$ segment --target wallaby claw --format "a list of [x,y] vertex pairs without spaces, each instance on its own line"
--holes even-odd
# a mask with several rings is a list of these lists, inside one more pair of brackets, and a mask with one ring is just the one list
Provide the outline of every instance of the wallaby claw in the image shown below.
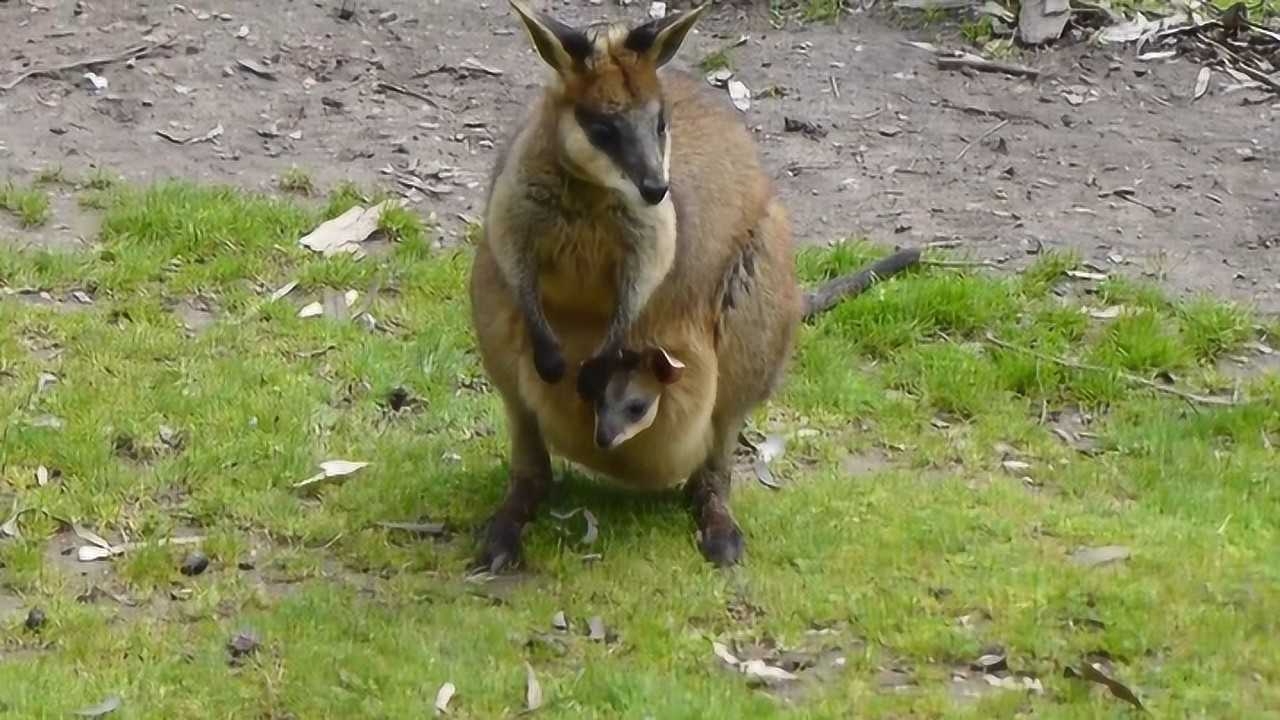
[[523,526],[496,514],[487,525],[482,546],[473,566],[475,570],[485,571],[496,574],[504,569],[517,567],[521,561],[521,537]]
[[720,568],[726,568],[738,564],[744,552],[745,541],[742,532],[732,520],[724,524],[717,524],[701,529],[699,535],[699,550],[705,559]]

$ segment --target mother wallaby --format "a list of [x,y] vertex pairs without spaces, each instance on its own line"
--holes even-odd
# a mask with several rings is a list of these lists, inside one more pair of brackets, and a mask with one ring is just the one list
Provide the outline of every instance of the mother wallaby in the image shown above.
[[[698,528],[703,556],[720,566],[738,562],[744,540],[728,506],[733,451],[747,414],[768,398],[781,379],[803,304],[795,280],[790,222],[762,168],[752,138],[732,106],[697,77],[661,68],[671,59],[706,6],[631,28],[619,25],[577,29],[511,0],[539,55],[555,74],[501,153],[491,177],[483,237],[476,250],[470,285],[472,315],[483,365],[504,400],[511,438],[510,479],[506,497],[489,522],[478,561],[494,570],[519,558],[521,533],[548,492],[552,479],[549,450],[631,487],[654,490],[685,482]],[[671,252],[648,253],[662,260],[657,283],[627,334],[627,347],[658,348],[685,365],[679,379],[665,390],[657,415],[645,432],[610,450],[595,443],[593,408],[575,391],[576,369],[593,354],[606,334],[616,299],[637,268],[623,269],[636,222],[654,229],[647,241],[671,243]],[[570,376],[550,383],[536,369],[528,318],[544,319],[559,341]],[[514,272],[534,289],[532,296],[517,294],[507,279]],[[528,248],[522,259],[508,255],[516,247]]]

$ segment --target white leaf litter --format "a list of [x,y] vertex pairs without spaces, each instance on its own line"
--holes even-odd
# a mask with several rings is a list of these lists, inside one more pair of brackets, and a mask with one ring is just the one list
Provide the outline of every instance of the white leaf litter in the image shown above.
[[1203,67],[1198,73],[1194,89],[1193,100],[1197,100],[1204,96],[1208,89],[1210,80],[1212,75],[1212,70],[1208,67]]
[[742,661],[732,654],[724,644],[713,641],[712,645],[714,654],[723,662],[752,679],[758,680],[768,684],[775,684],[799,680],[798,676],[781,668],[769,665],[762,660],[757,659]]
[[76,535],[89,544],[80,546],[77,550],[77,559],[81,562],[92,562],[118,556],[135,549],[148,545],[184,545],[199,544],[206,539],[202,536],[192,536],[163,539],[152,542],[128,542],[117,545],[112,544],[91,530],[77,524],[73,524],[73,531]]
[[95,91],[101,91],[107,89],[109,85],[109,82],[106,78],[91,72],[83,73],[83,78],[87,80]]
[[298,311],[298,318],[312,318],[322,316],[324,311],[323,305],[318,301],[307,304]]
[[727,664],[735,668],[739,666],[741,662],[737,657],[732,654],[724,644],[712,641],[713,651],[717,657]]
[[44,487],[48,485],[49,479],[49,471],[45,466],[41,465],[37,467],[36,476],[38,487]]
[[778,435],[770,435],[756,447],[759,459],[768,464],[779,458],[785,453],[786,441],[785,437]]
[[764,661],[756,659],[744,662],[740,666],[740,670],[749,677],[759,679],[769,683],[784,682],[798,680],[798,676],[780,668],[768,665]]
[[445,682],[440,688],[437,693],[434,706],[436,711],[441,714],[448,714],[448,705],[456,693],[456,688],[454,684],[450,682]]
[[665,17],[667,12],[667,2],[656,1],[651,3],[648,9],[648,16],[652,19],[661,19]]
[[751,93],[748,87],[740,81],[736,80],[729,80],[727,86],[731,101],[736,108],[742,112],[747,112],[751,106]]
[[569,626],[564,611],[557,611],[552,619],[552,625],[554,629],[563,632],[568,630]]
[[359,205],[353,207],[338,217],[325,222],[299,240],[301,245],[326,256],[356,252],[359,248],[359,244],[368,239],[378,228],[381,216],[389,207],[403,207],[403,201],[399,199],[392,199],[367,208]]
[[324,480],[351,475],[369,465],[368,461],[364,462],[341,460],[329,460],[319,464],[321,472],[292,485],[296,488],[309,486]]
[[1006,470],[1012,473],[1023,473],[1031,469],[1031,465],[1023,461],[1013,460],[1005,460],[1002,464]]
[[581,542],[586,545],[591,545],[598,539],[598,526],[596,518],[590,510],[584,509],[583,514],[587,524],[587,527]]
[[121,696],[113,695],[108,697],[100,703],[86,708],[74,711],[74,715],[87,718],[100,718],[114,712],[120,708],[122,704]]
[[533,711],[541,707],[543,700],[542,690],[531,665],[525,661],[527,689],[526,690],[526,706],[529,711]]
[[274,291],[270,297],[271,302],[277,301],[288,295],[291,292],[298,286],[299,282],[295,280],[287,283]]

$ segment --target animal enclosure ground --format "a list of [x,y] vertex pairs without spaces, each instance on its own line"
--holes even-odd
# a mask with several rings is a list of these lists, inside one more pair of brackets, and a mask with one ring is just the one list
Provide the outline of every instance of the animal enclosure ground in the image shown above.
[[[1047,71],[1041,82],[939,71],[901,39],[960,44],[959,30],[861,16],[782,28],[718,5],[681,53],[685,66],[732,70],[755,94],[748,121],[806,245],[869,237],[800,255],[806,283],[856,268],[891,245],[954,239],[962,248],[839,307],[803,330],[786,387],[754,417],[747,438],[773,460],[744,445],[734,508],[749,540],[745,567],[717,573],[698,558],[691,519],[675,497],[615,493],[557,463],[557,495],[525,541],[531,567],[517,577],[467,578],[473,531],[503,493],[506,438],[499,400],[483,379],[466,319],[464,286],[487,167],[542,73],[505,3],[383,1],[341,21],[330,4],[221,0],[201,5],[0,1],[0,85],[27,69],[173,39],[134,63],[99,66],[108,88],[95,92],[80,70],[29,78],[0,97],[0,719],[62,716],[118,698],[114,717],[427,717],[444,682],[456,687],[449,714],[471,718],[513,717],[526,706],[528,662],[545,698],[537,716],[571,718],[915,717],[1126,717],[1130,706],[1099,683],[1099,672],[1161,717],[1279,717],[1279,496],[1280,360],[1280,194],[1276,97],[1229,89],[1220,72],[1196,101],[1197,64],[1068,42],[1014,58]],[[297,246],[300,235],[399,180],[420,186],[415,204],[387,216],[365,259],[319,257]],[[556,3],[563,17],[642,16],[646,2],[625,9],[576,1]],[[71,525],[132,546],[113,559],[80,562],[78,552],[105,553]],[[333,459],[371,464],[308,488],[293,488]],[[767,688],[743,669],[796,675]],[[1159,212],[1108,194],[1123,187]],[[818,17],[837,3],[804,0]]]
[[[1096,279],[1067,255],[1046,253],[1019,275],[971,265],[929,265],[844,304],[802,331],[791,376],[778,398],[754,417],[746,440],[767,447],[773,490],[758,482],[746,446],[734,505],[749,540],[746,566],[718,573],[696,554],[692,522],[676,497],[616,493],[560,466],[551,510],[526,535],[530,568],[516,577],[468,579],[473,532],[503,491],[504,430],[498,397],[485,385],[462,304],[471,247],[433,249],[433,231],[407,212],[392,213],[366,259],[315,256],[296,240],[360,199],[350,186],[319,199],[291,201],[196,185],[114,186],[68,177],[74,195],[103,212],[102,246],[93,251],[0,250],[0,502],[10,537],[0,540],[0,718],[52,717],[118,698],[121,717],[424,717],[449,681],[455,717],[511,717],[526,705],[526,661],[540,683],[543,717],[847,717],[1016,717],[1086,718],[1124,715],[1124,702],[1080,675],[1088,662],[1161,716],[1268,717],[1280,703],[1276,636],[1280,380],[1265,368],[1280,340],[1275,322],[1210,298],[1170,303],[1158,289],[1121,278]],[[861,266],[879,251],[852,243],[800,255],[807,283]],[[717,642],[744,667],[782,669],[798,678],[760,689],[713,651]],[[108,544],[137,543],[112,560],[78,561],[95,544],[66,523],[96,531]],[[292,487],[335,458],[372,464],[309,488]],[[342,319],[349,289],[376,325]],[[312,300],[322,304],[322,317],[298,317]],[[158,543],[196,535],[200,546]]]

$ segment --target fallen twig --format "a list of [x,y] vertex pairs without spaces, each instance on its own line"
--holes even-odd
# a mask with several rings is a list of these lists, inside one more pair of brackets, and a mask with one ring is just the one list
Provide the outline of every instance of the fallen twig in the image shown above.
[[922,250],[918,248],[906,248],[879,260],[858,272],[833,279],[805,295],[804,302],[803,318],[807,320],[832,308],[843,299],[863,292],[879,281],[920,263]]
[[382,81],[375,82],[375,89],[403,95],[417,99],[430,105],[435,108],[440,108],[438,103],[426,95],[402,86]]
[[964,157],[973,146],[994,134],[1006,126],[1011,122],[1007,119],[1005,119],[986,131],[981,135],[969,143],[953,158],[953,162],[958,161]]
[[24,71],[11,80],[0,85],[0,91],[7,91],[12,89],[29,78],[37,76],[48,75],[91,66],[109,64],[130,60],[145,56],[159,48],[171,44],[172,40],[168,40],[158,43],[137,45],[113,54],[97,56],[47,66],[39,67]]
[[[1205,396],[1181,390],[1171,386],[1158,383],[1122,370],[1117,372],[1119,376],[1128,382],[1175,396],[1187,401],[1206,405],[1223,406],[1237,406],[1235,399]],[[1003,341],[988,332],[985,336],[986,341],[1000,348],[1024,354],[1037,359],[1071,369],[1090,372],[1107,373],[1112,371],[1102,367],[1053,356]]]
[[1026,66],[992,61],[974,55],[967,54],[959,56],[940,56],[935,58],[935,63],[940,69],[951,70],[969,68],[977,71],[1007,74],[1012,76],[1036,79],[1040,76],[1040,71]]

